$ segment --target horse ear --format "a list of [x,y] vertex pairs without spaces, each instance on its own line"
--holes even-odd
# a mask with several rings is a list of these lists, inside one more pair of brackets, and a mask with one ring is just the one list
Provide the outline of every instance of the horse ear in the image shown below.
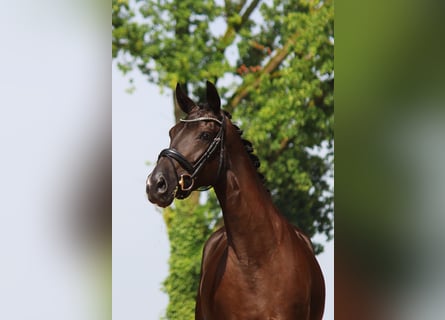
[[187,114],[188,114],[195,105],[195,103],[184,93],[180,87],[179,83],[177,83],[176,89],[175,93],[176,99],[181,109]]
[[216,114],[220,114],[221,101],[218,93],[216,88],[213,83],[212,83],[208,81],[206,83],[207,93],[206,91],[207,98],[207,102],[208,104]]

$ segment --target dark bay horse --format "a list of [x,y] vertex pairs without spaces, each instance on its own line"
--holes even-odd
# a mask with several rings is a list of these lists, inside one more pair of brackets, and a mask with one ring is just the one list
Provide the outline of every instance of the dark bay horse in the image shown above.
[[195,319],[200,320],[295,319],[322,319],[324,309],[325,291],[323,275],[314,255],[310,240],[283,217],[273,203],[270,194],[264,186],[257,171],[251,145],[241,138],[239,129],[231,123],[229,115],[221,110],[219,94],[213,84],[207,81],[207,103],[196,105],[177,85],[176,90],[177,103],[188,116],[170,130],[171,145],[161,152],[156,166],[147,179],[146,190],[150,201],[162,207],[170,205],[175,197],[181,199],[186,198],[192,191],[204,186],[213,186],[222,209],[224,225],[210,237],[204,247],[201,269],[201,276],[197,298]]

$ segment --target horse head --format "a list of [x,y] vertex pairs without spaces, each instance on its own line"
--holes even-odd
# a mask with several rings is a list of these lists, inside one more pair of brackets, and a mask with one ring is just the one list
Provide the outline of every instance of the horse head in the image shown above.
[[170,205],[175,198],[182,199],[188,197],[193,190],[212,185],[216,182],[223,168],[225,117],[221,110],[221,101],[215,86],[207,81],[206,95],[207,103],[197,104],[184,93],[178,84],[176,88],[176,99],[178,104],[187,116],[170,129],[170,146],[159,153],[157,164],[148,177],[146,183],[146,192],[150,201],[162,207]]

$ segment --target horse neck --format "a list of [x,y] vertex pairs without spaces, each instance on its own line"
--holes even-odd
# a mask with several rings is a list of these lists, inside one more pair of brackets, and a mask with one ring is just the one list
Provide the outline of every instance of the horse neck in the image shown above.
[[226,137],[225,154],[226,152],[225,165],[226,169],[220,180],[215,186],[215,190],[223,211],[223,217],[229,245],[235,252],[238,258],[250,263],[260,259],[267,254],[268,250],[273,250],[279,240],[280,229],[282,220],[273,203],[270,195],[264,186],[243,145],[240,136],[229,123]]

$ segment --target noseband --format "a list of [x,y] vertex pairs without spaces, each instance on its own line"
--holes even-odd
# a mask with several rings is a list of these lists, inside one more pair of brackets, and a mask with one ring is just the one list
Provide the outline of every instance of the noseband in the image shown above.
[[[178,180],[178,186],[180,191],[185,192],[191,191],[193,187],[196,178],[206,163],[213,155],[220,145],[220,155],[217,176],[218,179],[223,168],[224,145],[225,115],[222,116],[222,121],[212,117],[202,117],[188,120],[186,119],[180,119],[181,122],[188,123],[203,121],[212,121],[219,124],[220,128],[217,134],[206,150],[194,164],[190,163],[180,152],[173,148],[168,148],[161,151],[158,157],[158,161],[162,157],[166,157],[174,160],[178,162],[182,168],[186,170],[189,174],[182,174]],[[177,194],[177,198],[184,198],[186,195]],[[201,190],[206,190],[211,187],[206,187]]]

